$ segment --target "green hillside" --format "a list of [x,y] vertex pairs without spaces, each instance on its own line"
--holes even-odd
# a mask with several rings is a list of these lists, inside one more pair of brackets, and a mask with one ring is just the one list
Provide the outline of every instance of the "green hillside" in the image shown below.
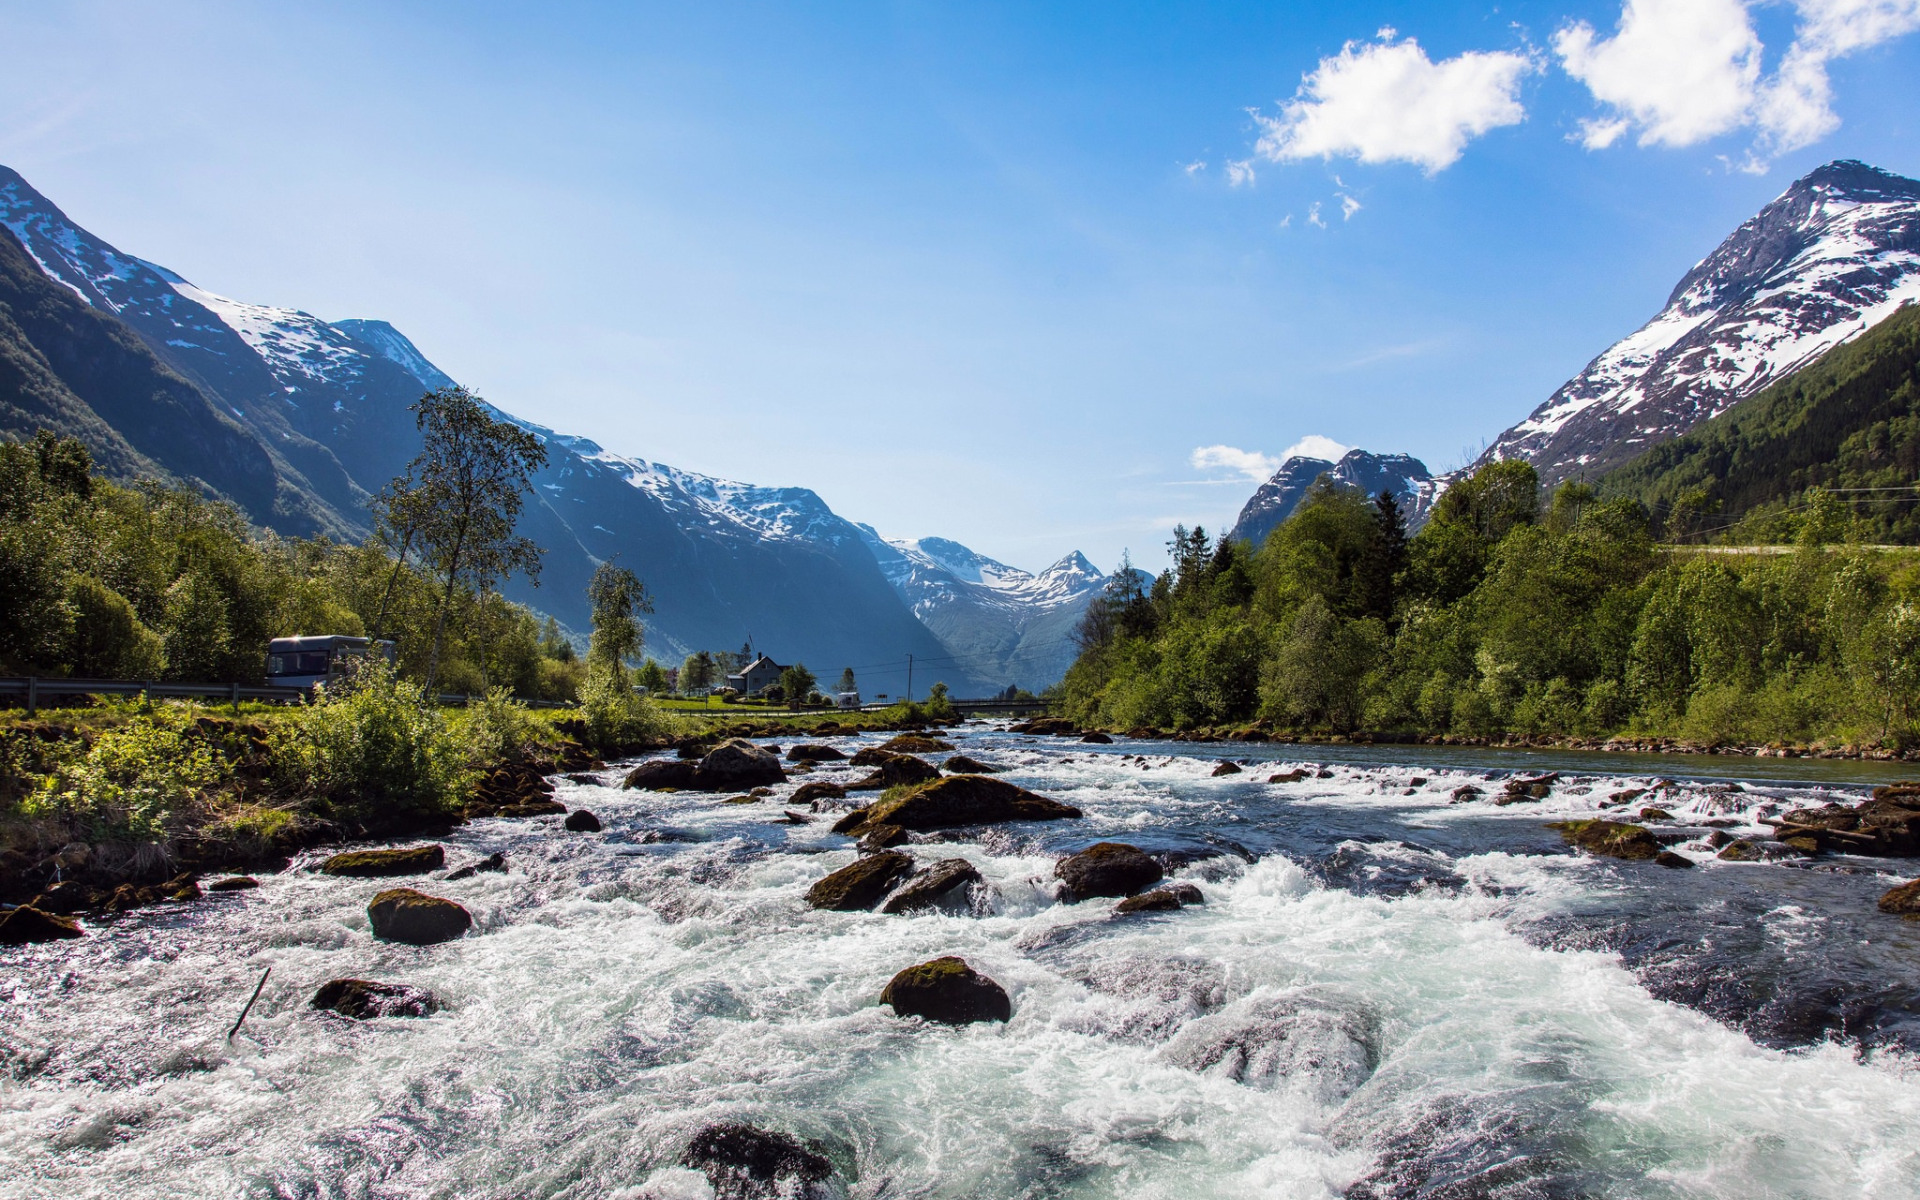
[[1866,334],[1681,437],[1654,447],[1598,480],[1601,496],[1639,498],[1652,512],[1659,532],[1669,540],[1756,543],[1792,541],[1811,516],[1846,528],[1824,531],[1868,542],[1920,544],[1920,386],[1920,307],[1909,304]]

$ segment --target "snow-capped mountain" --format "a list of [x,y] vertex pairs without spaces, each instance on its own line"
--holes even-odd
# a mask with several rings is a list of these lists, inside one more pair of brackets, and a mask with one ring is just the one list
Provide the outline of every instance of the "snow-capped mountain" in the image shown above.
[[1594,477],[1654,444],[1671,439],[1812,362],[1920,297],[1920,183],[1855,161],[1836,161],[1809,173],[1745,223],[1680,281],[1662,311],[1643,327],[1605,351],[1522,422],[1505,432],[1487,450],[1480,461],[1520,457],[1532,461],[1549,487],[1568,477]]
[[1103,588],[1107,578],[1079,552],[1071,553],[1037,575],[1001,563],[948,539],[885,540],[869,526],[858,527],[892,587],[947,649],[946,661],[979,676],[1037,691],[1061,679],[1077,653],[1071,634],[1089,600]]
[[[501,412],[542,438],[550,454],[520,528],[546,551],[539,587],[512,580],[508,594],[585,629],[585,586],[597,564],[614,558],[643,576],[657,608],[648,625],[648,650],[666,660],[696,649],[732,649],[748,639],[783,662],[803,662],[823,675],[854,664],[868,690],[904,694],[905,661],[952,658],[884,576],[865,536],[807,488],[758,488],[623,456]],[[354,539],[367,531],[366,499],[417,454],[420,439],[409,406],[426,390],[453,383],[408,338],[382,320],[327,321],[302,311],[237,301],[196,285],[182,275],[123,252],[78,226],[15,173],[0,166],[0,219],[50,282],[130,331],[158,358],[226,420],[251,453],[189,455],[191,470],[131,439],[147,461],[231,498],[257,523],[297,537],[321,532]],[[960,694],[978,693],[999,678],[954,662],[944,676]],[[234,478],[228,462],[257,461],[266,483]],[[117,429],[128,417],[94,402],[91,415]]]
[[1261,545],[1270,533],[1290,516],[1306,493],[1322,475],[1373,498],[1384,491],[1392,493],[1399,502],[1411,528],[1419,526],[1438,494],[1438,484],[1422,461],[1404,454],[1380,455],[1357,449],[1347,452],[1338,462],[1298,455],[1286,459],[1272,477],[1256,491],[1243,508],[1229,537]]

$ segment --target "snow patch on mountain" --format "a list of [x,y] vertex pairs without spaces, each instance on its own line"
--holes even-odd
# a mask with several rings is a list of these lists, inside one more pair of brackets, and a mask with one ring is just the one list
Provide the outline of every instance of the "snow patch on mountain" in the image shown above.
[[347,319],[331,323],[333,328],[345,335],[360,346],[400,366],[429,390],[455,386],[455,381],[427,359],[407,337],[384,320]]
[[324,321],[303,312],[238,301],[201,288],[177,277],[169,281],[174,290],[214,313],[261,357],[289,393],[297,390],[301,385],[335,383],[357,376],[367,354],[346,335]]
[[1250,497],[1227,537],[1259,545],[1292,514],[1314,483],[1323,476],[1372,498],[1385,491],[1394,494],[1411,528],[1419,526],[1444,487],[1420,460],[1404,454],[1381,455],[1358,449],[1346,452],[1337,462],[1299,455],[1287,458],[1273,476]]

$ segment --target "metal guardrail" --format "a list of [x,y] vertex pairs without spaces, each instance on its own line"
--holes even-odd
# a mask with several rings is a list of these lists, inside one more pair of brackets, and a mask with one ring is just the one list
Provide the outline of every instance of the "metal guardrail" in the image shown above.
[[[23,695],[28,716],[35,715],[44,698],[56,696],[96,695],[145,695],[164,698],[206,699],[227,702],[237,710],[241,700],[259,700],[282,703],[297,703],[309,698],[312,689],[271,685],[205,684],[158,681],[101,680],[58,677],[0,677],[0,695]],[[466,706],[474,698],[469,694],[440,694],[437,702],[451,706]],[[575,706],[566,702],[539,700],[522,700],[532,708],[570,708]]]

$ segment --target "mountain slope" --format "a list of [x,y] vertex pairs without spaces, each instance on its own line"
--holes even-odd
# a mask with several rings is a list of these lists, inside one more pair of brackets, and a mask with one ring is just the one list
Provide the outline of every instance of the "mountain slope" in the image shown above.
[[1011,685],[1037,691],[1059,681],[1078,653],[1071,636],[1089,600],[1103,588],[1106,577],[1075,551],[1036,576],[981,555],[954,541],[936,538],[888,542],[866,525],[857,527],[887,578],[918,619],[934,633],[946,651],[942,661],[929,666],[932,678],[964,671],[989,682],[995,692]]
[[1592,477],[1723,412],[1889,317],[1906,301],[1920,298],[1920,183],[1855,161],[1838,161],[1816,169],[1747,221],[1680,281],[1665,306],[1648,324],[1604,352],[1523,421],[1499,436],[1480,461],[1519,457],[1533,462],[1547,487],[1571,477]]
[[1647,451],[1599,480],[1601,493],[1642,499],[1674,537],[1710,535],[1758,509],[1794,504],[1811,485],[1833,488],[1875,526],[1875,541],[1920,542],[1920,518],[1913,486],[1920,477],[1920,306],[1908,305],[1865,335],[1678,438]]
[[1269,534],[1287,519],[1317,479],[1324,474],[1371,497],[1385,491],[1395,494],[1411,526],[1418,526],[1438,494],[1435,480],[1422,461],[1405,454],[1379,455],[1358,449],[1349,451],[1336,463],[1304,456],[1287,458],[1273,476],[1248,499],[1228,537],[1262,545]]

